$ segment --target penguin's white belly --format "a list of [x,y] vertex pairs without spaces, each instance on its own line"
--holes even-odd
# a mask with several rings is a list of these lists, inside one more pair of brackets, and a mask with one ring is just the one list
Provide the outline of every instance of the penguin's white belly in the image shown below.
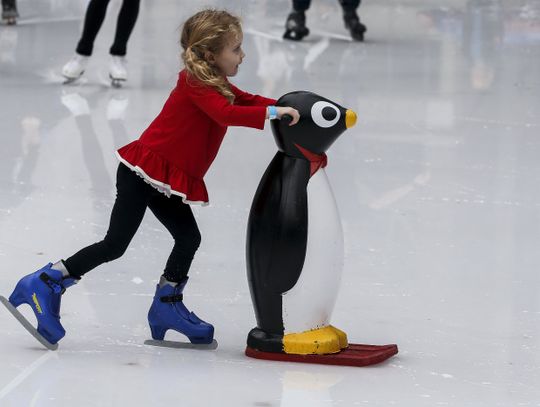
[[328,325],[336,300],[340,284],[344,255],[343,233],[340,219],[334,196],[324,169],[319,169],[310,179],[307,187],[308,207],[308,225],[306,257],[300,277],[294,287],[283,294],[283,306],[282,310],[285,334],[302,332],[319,328]]

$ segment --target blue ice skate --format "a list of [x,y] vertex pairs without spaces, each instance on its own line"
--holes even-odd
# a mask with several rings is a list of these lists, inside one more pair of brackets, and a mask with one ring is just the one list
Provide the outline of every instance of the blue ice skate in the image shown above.
[[[51,262],[39,270],[22,278],[17,284],[13,292],[8,300],[0,296],[0,300],[19,322],[41,343],[50,350],[56,350],[58,346],[58,341],[65,336],[65,331],[60,322],[60,318],[59,314],[61,301],[61,297],[67,288],[75,284],[78,280],[70,277],[64,278],[61,271],[52,268]],[[38,324],[37,331],[32,325],[16,308],[22,304],[28,304],[32,309],[37,319]]]
[[[174,287],[170,284],[166,284],[162,287],[158,284],[156,288],[156,292],[150,309],[148,315],[148,320],[150,327],[153,340],[147,340],[144,344],[159,346],[181,348],[189,348],[212,349],[217,348],[217,342],[213,340],[214,328],[212,325],[200,319],[192,312],[187,309],[183,302],[183,297],[182,293],[187,282],[187,278]],[[165,332],[170,329],[172,329],[187,336],[191,343],[173,342],[164,340]]]

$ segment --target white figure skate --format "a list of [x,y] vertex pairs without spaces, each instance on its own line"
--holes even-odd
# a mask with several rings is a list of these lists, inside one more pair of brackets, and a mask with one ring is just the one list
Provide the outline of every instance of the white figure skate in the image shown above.
[[85,71],[87,65],[90,57],[77,54],[75,54],[70,61],[67,62],[62,69],[62,74],[66,79],[65,83],[70,83],[75,81],[81,77]]
[[123,83],[127,80],[127,70],[126,66],[127,64],[125,56],[116,56],[112,55],[111,57],[109,69],[109,76],[111,80],[111,85],[116,88],[121,87]]

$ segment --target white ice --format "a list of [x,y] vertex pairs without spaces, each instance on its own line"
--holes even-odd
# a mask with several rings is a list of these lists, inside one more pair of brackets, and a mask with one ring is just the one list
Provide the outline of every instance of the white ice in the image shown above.
[[[93,271],[63,296],[62,321],[68,333],[57,352],[46,352],[4,309],[0,309],[0,406],[314,406],[540,406],[540,1],[532,0],[364,1],[359,12],[368,29],[365,43],[353,43],[344,29],[337,0],[314,0],[307,18],[312,34],[299,44],[281,41],[289,0],[226,1],[208,0],[205,5],[224,6],[244,17],[246,58],[233,82],[245,90],[275,97],[292,90],[309,89],[356,111],[360,120],[329,149],[328,175],[342,216],[346,257],[341,289],[332,320],[355,343],[398,343],[401,353],[384,364],[368,368],[335,367],[260,361],[243,356],[246,336],[255,323],[246,277],[244,253],[247,215],[258,182],[276,149],[270,130],[231,128],[206,179],[212,206],[194,209],[204,238],[192,268],[185,298],[189,307],[214,324],[220,347],[214,351],[170,350],[143,346],[149,336],[146,315],[154,289],[173,241],[149,212],[125,256]],[[138,137],[163,106],[179,71],[178,26],[203,3],[195,0],[144,0],[128,51],[129,80],[123,89],[111,89],[107,77],[108,55],[120,2],[112,1],[84,80],[72,85],[61,85],[60,69],[74,52],[87,2],[67,0],[20,0],[20,25],[0,27],[0,293],[8,296],[20,277],[104,237],[115,192],[115,149]]]

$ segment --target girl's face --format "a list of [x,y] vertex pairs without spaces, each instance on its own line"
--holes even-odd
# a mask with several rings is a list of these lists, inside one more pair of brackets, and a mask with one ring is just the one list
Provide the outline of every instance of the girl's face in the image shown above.
[[220,70],[223,75],[228,76],[234,76],[237,74],[239,65],[241,64],[243,59],[245,55],[241,47],[243,38],[242,33],[238,37],[232,36],[223,50],[218,54],[213,57],[214,63]]

